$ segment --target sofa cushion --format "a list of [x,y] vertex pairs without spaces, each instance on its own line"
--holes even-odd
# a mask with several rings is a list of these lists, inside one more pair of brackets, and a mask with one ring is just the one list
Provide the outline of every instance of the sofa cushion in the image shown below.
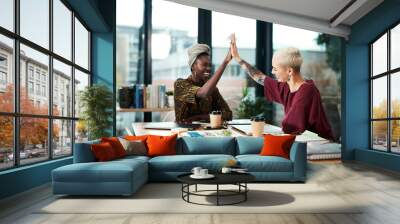
[[119,138],[119,140],[124,148],[125,151],[127,156],[130,155],[135,155],[146,156],[147,154],[147,150],[145,141],[139,140],[127,140],[123,138]]
[[264,144],[262,149],[260,153],[260,155],[265,156],[279,156],[288,159],[290,158],[290,150],[293,143],[295,141],[296,135],[277,135],[265,134],[264,137]]
[[118,158],[115,151],[110,143],[106,142],[104,142],[97,144],[93,144],[91,145],[91,149],[96,159],[96,161],[100,161],[100,162],[113,160]]
[[131,141],[140,140],[145,142],[147,139],[148,135],[135,136],[131,135],[126,135],[122,137],[125,139]]
[[[131,159],[130,161],[124,160],[119,160],[104,162],[80,163],[72,164],[57,168],[52,172],[53,176],[53,181],[64,182],[128,182],[132,181],[132,177],[134,172],[139,172],[148,171],[143,167],[147,166],[146,162],[138,159]],[[147,172],[142,174],[147,176]]]
[[216,138],[212,137],[206,138],[199,138],[183,137],[179,139],[177,147],[177,154],[191,155],[212,154],[217,154],[234,155],[235,151],[235,139],[232,137],[220,137]]
[[217,155],[213,154],[211,155],[186,155],[164,156],[154,157],[149,160],[149,170],[153,172],[156,171],[171,172],[169,171],[180,172],[191,172],[192,167],[202,167],[208,169],[212,172],[218,171],[226,164],[229,159],[236,159],[230,155]]
[[249,155],[239,155],[235,157],[238,161],[241,168],[247,168],[249,172],[292,172],[293,170],[293,163],[289,160],[282,157],[275,156],[271,156]]
[[176,146],[177,134],[173,134],[175,135],[167,136],[149,135],[146,141],[148,149],[148,156],[154,157],[155,156],[171,155],[175,155],[176,153]]
[[253,154],[259,154],[263,146],[264,140],[264,138],[262,137],[258,137],[240,136],[236,138],[236,155]]
[[129,155],[131,156],[126,156],[126,157],[115,160],[112,162],[128,162],[128,163],[135,160],[146,162],[151,158],[146,156],[133,155]]
[[109,142],[114,150],[115,154],[117,158],[121,158],[126,156],[126,152],[123,146],[120,142],[118,137],[104,137],[100,140],[103,142]]

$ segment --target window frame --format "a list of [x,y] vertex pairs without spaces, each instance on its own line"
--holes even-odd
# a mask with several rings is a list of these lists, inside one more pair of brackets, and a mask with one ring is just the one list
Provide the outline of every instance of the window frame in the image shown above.
[[[256,20],[256,51],[255,66],[265,73],[269,73],[271,69],[272,53],[273,49],[271,48],[272,44],[272,39],[266,37],[272,37],[272,23]],[[143,45],[144,49],[143,56],[143,61],[144,67],[142,77],[139,73],[137,77],[138,83],[145,84],[152,84],[152,62],[151,47],[152,43],[151,39],[152,29],[152,0],[142,0],[144,4],[143,9],[143,18],[144,16],[143,25]],[[203,9],[198,7],[197,17],[198,15],[197,25],[198,29],[197,38],[198,43],[203,43],[212,46],[212,10]],[[139,120],[146,122],[152,122],[152,112],[143,112],[144,116]],[[114,121],[113,120],[114,134],[117,133],[117,121],[116,117],[119,112],[115,110]],[[263,96],[264,92],[261,86],[256,89],[257,96]],[[272,112],[270,112],[268,116],[272,119]],[[117,105],[118,104],[114,103],[114,109],[116,109]],[[117,67],[117,61],[115,61],[115,67]],[[114,52],[117,54],[117,47]],[[117,73],[114,78],[117,79]]]
[[[92,85],[91,56],[91,44],[92,31],[76,11],[72,9],[68,2],[64,0],[59,0],[71,13],[70,24],[71,22],[71,59],[68,59],[54,52],[53,25],[54,20],[53,7],[53,0],[48,0],[49,4],[49,45],[48,49],[27,39],[20,35],[20,0],[13,0],[14,19],[14,30],[12,31],[0,26],[0,35],[12,39],[13,43],[13,55],[12,73],[14,80],[14,108],[13,112],[0,112],[0,116],[4,117],[11,116],[13,119],[13,151],[14,157],[13,166],[0,168],[0,172],[26,166],[64,158],[73,156],[75,137],[75,124],[80,118],[74,116],[74,107],[70,116],[56,116],[52,113],[53,108],[53,58],[71,67],[71,84],[73,84],[75,79],[75,69],[87,74],[89,78],[88,86]],[[53,152],[53,144],[47,144],[48,156],[37,162],[31,162],[22,164],[20,160],[20,118],[42,118],[47,119],[48,125],[47,143],[53,143],[53,122],[57,120],[62,120],[71,121],[72,128],[71,137],[71,154],[54,157]],[[20,47],[22,44],[47,56],[49,60],[45,89],[45,94],[48,99],[48,111],[46,115],[20,113],[20,66],[21,62],[20,51]],[[88,32],[88,70],[75,63],[75,27],[74,22],[76,18]],[[37,70],[33,67],[33,79],[31,79],[30,68],[32,67],[27,63],[26,82],[32,81],[34,86],[34,92],[36,92],[35,85],[40,83],[40,92],[37,96],[42,97],[42,71],[39,72],[39,80],[35,79]],[[72,106],[75,102],[75,90],[74,85],[71,85],[72,99]]]
[[[368,70],[369,78],[369,150],[389,153],[394,154],[400,154],[400,152],[392,152],[392,121],[400,121],[400,117],[392,117],[391,98],[391,93],[392,87],[391,83],[392,75],[394,75],[400,71],[400,67],[391,69],[391,30],[397,26],[400,25],[400,21],[397,21],[380,34],[368,44],[369,50],[369,72]],[[373,81],[382,77],[386,77],[387,93],[387,106],[386,104],[387,116],[384,118],[373,118]],[[377,42],[383,35],[387,35],[387,58],[386,71],[382,73],[374,75],[373,72],[373,44]],[[387,137],[386,142],[387,150],[385,151],[374,148],[373,123],[377,121],[386,121],[387,131],[386,132]]]

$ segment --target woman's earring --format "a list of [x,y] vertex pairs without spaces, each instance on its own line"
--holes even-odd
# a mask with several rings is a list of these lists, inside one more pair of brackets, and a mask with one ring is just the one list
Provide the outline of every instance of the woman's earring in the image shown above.
[[291,79],[291,75],[289,75],[288,80],[289,82]]

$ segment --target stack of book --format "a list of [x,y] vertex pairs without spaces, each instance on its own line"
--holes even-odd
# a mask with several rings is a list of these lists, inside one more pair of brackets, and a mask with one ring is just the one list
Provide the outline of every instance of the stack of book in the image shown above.
[[147,85],[147,86],[143,84],[135,84],[133,88],[134,88],[133,95],[133,103],[132,107],[135,108],[162,108],[166,107],[166,86],[164,85]]

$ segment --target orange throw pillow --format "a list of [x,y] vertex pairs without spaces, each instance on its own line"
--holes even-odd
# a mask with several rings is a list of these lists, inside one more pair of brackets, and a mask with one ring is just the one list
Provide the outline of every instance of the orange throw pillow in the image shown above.
[[126,155],[126,151],[123,146],[120,142],[118,138],[116,137],[103,137],[101,140],[101,142],[106,142],[110,143],[110,144],[114,150],[115,154],[116,154],[117,158],[125,157]]
[[113,148],[111,144],[107,142],[103,142],[98,144],[93,144],[91,145],[91,149],[97,161],[101,161],[99,162],[105,161],[109,161],[117,158],[117,157]]
[[148,149],[148,156],[155,157],[153,156],[170,155],[175,155],[176,153],[176,146],[177,134],[170,136],[164,136],[150,135],[147,137],[147,141],[146,141]]
[[147,140],[148,136],[148,135],[137,136],[127,135],[123,137],[125,139],[131,141],[135,141],[140,140],[145,142]]
[[286,135],[278,136],[269,134],[265,134],[264,137],[264,142],[263,147],[260,153],[260,155],[265,156],[278,156],[283,157],[287,159],[290,159],[290,149],[296,137],[295,135]]

